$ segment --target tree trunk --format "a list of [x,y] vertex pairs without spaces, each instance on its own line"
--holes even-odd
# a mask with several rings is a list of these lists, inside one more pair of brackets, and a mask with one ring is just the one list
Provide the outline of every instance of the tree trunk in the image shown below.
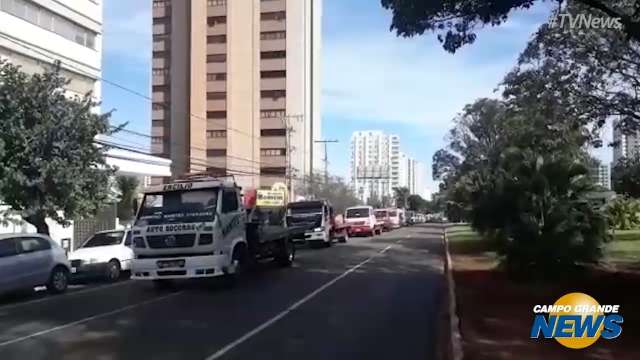
[[50,235],[49,232],[49,228],[47,224],[43,215],[37,214],[39,215],[34,215],[26,217],[25,220],[31,224],[36,227],[36,229],[37,233],[41,234]]

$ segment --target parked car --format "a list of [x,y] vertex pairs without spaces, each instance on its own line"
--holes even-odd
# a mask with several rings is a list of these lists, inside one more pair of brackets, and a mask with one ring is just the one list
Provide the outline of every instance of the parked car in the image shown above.
[[402,217],[400,212],[398,208],[394,208],[389,210],[389,216],[391,224],[391,229],[396,229],[400,228],[403,224],[402,223]]
[[131,232],[128,230],[111,230],[96,233],[86,240],[81,247],[69,254],[69,258],[71,266],[71,273],[74,278],[89,277],[101,277],[109,281],[117,281],[125,271],[130,271],[131,267],[131,263],[134,256],[131,246]]
[[346,221],[349,226],[350,236],[359,235],[366,235],[373,236],[382,232],[382,228],[377,223],[373,207],[369,206],[358,206],[356,207],[351,207],[346,209],[345,214]]
[[382,228],[383,231],[389,231],[392,229],[391,222],[389,215],[389,211],[386,209],[376,209],[375,212],[375,216],[377,220],[377,221]]
[[31,290],[38,286],[46,285],[48,291],[52,293],[61,293],[66,291],[69,283],[70,265],[64,250],[48,236],[40,234],[1,234],[0,239],[0,293],[5,293],[22,290]]

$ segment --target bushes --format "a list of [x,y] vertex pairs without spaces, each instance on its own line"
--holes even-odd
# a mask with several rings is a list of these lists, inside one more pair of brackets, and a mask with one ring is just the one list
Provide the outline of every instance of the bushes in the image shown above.
[[640,228],[640,200],[623,197],[619,197],[610,202],[607,207],[607,213],[610,224],[615,230],[631,230]]

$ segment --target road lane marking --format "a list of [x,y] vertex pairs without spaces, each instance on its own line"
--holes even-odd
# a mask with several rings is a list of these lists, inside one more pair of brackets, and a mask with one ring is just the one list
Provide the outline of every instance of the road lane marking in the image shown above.
[[52,296],[48,295],[42,298],[32,300],[13,304],[8,304],[0,307],[0,312],[8,309],[12,309],[23,306],[44,302],[49,300],[53,300],[62,299],[75,295],[90,293],[96,291],[125,285],[132,284],[132,281],[126,280],[117,283],[88,288],[75,291],[69,291],[63,294]]
[[[331,280],[293,304],[286,309],[234,341],[225,346],[205,359],[206,360],[214,360],[221,357],[236,347],[275,323],[281,319],[331,286],[354,271],[363,266],[375,258],[378,255],[375,255],[350,268],[342,274]],[[384,249],[378,252],[382,254],[393,247],[391,244]]]
[[0,348],[16,343],[53,332],[61,330],[85,323],[94,320],[103,318],[120,313],[142,306],[161,301],[173,297],[182,293],[182,291],[163,296],[127,306],[108,312],[99,314],[62,325],[54,327],[7,341],[0,343]]

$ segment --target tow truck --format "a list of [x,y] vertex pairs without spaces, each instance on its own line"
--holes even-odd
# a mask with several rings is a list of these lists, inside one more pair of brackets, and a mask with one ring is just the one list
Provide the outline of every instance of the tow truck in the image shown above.
[[273,259],[283,267],[290,266],[295,259],[295,248],[291,242],[286,224],[284,203],[263,207],[256,206],[257,190],[248,190],[242,198],[241,189],[232,177],[214,177],[204,174],[195,174],[169,184],[154,186],[146,189],[132,229],[134,256],[132,263],[132,280],[153,281],[157,287],[165,287],[176,279],[208,278],[222,276],[234,283],[239,273],[260,259]]
[[328,247],[332,245],[334,239],[345,243],[348,239],[348,230],[349,226],[343,222],[341,217],[335,215],[334,210],[330,203],[326,200],[311,200],[292,202],[287,205],[287,225],[291,228],[297,229],[293,234],[294,241],[299,242],[306,242],[312,247]]

